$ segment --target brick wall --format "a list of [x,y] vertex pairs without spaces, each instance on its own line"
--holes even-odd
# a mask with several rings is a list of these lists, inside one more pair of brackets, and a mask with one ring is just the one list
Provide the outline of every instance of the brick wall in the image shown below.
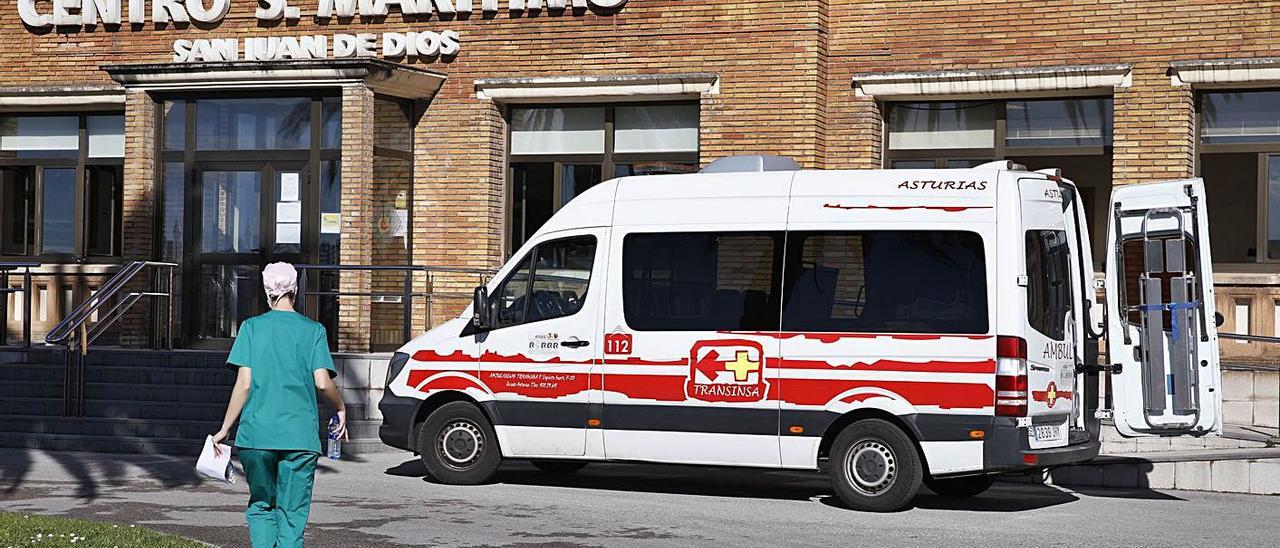
[[[765,3],[736,0],[632,0],[615,15],[538,13],[406,22],[402,16],[319,25],[310,16],[315,6],[302,4],[303,18],[295,25],[262,25],[253,17],[254,3],[235,1],[225,21],[211,29],[180,25],[33,33],[21,26],[13,0],[0,0],[0,68],[5,86],[100,85],[110,82],[98,64],[169,61],[173,39],[453,29],[461,34],[462,50],[456,58],[410,61],[448,74],[449,78],[414,129],[413,199],[414,264],[493,269],[502,258],[506,167],[504,106],[475,97],[476,78],[711,72],[720,76],[719,93],[700,98],[700,162],[742,152],[792,155],[807,167],[868,168],[882,165],[882,107],[874,98],[856,96],[850,82],[855,73],[1011,68],[1108,63],[1133,63],[1133,85],[1115,92],[1114,174],[1118,184],[1194,173],[1192,91],[1172,86],[1164,72],[1170,61],[1272,56],[1280,42],[1275,21],[1280,1],[1153,0],[1139,3],[1111,0],[989,2],[985,0],[811,0]],[[347,88],[343,108],[343,262],[367,263],[374,259],[373,223],[372,98],[365,89]],[[154,178],[148,123],[155,124],[145,95],[130,95],[125,250],[142,255],[150,252],[150,186]],[[476,281],[474,276],[438,275],[433,289],[459,293],[431,312],[438,319],[459,310]],[[340,343],[354,349],[368,340],[368,303],[352,297],[342,316],[343,327],[366,331]],[[343,288],[370,288],[371,276],[347,273]]]
[[[373,198],[374,174],[373,140],[375,122],[373,93],[362,85],[353,85],[342,88],[342,159],[341,212],[342,242],[340,252],[340,263],[354,265],[368,264],[373,252],[374,202]],[[344,295],[339,297],[338,334],[338,347],[340,351],[364,351],[368,349],[371,332],[370,297]],[[370,293],[372,274],[366,271],[345,271],[340,274],[339,289],[341,293]]]
[[[153,200],[156,162],[155,152],[157,129],[157,109],[154,101],[146,92],[132,91],[126,94],[125,115],[125,162],[123,168],[122,239],[122,259],[127,260],[152,260],[153,226],[155,209]],[[151,343],[146,302],[141,302],[121,320],[122,327],[121,346],[142,347]],[[129,292],[150,290],[151,277],[144,271],[128,288]]]

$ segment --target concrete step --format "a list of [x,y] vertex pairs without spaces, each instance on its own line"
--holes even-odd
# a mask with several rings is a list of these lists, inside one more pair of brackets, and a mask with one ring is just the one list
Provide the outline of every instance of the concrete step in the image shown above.
[[[235,372],[226,368],[119,366],[87,366],[86,371],[87,382],[107,382],[127,384],[151,384],[213,386],[230,386],[234,384]],[[15,381],[61,382],[65,367],[60,364],[0,364],[0,382]]]
[[[186,350],[166,351],[159,351],[98,347],[94,346],[84,358],[87,365],[209,368],[224,367],[228,352]],[[0,350],[0,364],[26,363],[33,364],[53,364],[60,365],[66,362],[66,354],[62,349],[46,348],[35,348],[28,350]]]
[[16,415],[0,415],[0,436],[30,434],[80,435],[112,437],[171,438],[193,440],[202,440],[205,435],[216,432],[222,421],[198,421],[88,417],[82,418],[52,417],[36,417]]
[[41,398],[61,398],[63,394],[63,384],[59,381],[7,381],[0,384],[0,400],[22,397]]
[[1126,488],[1167,489],[1280,495],[1280,448],[1150,452],[1139,454],[1101,456],[1091,462],[1053,468],[1042,480],[1048,483],[1065,486],[1092,486]]
[[1208,449],[1253,449],[1269,447],[1269,443],[1266,438],[1249,432],[1243,428],[1230,425],[1225,427],[1223,436],[1192,437],[1188,436],[1159,438],[1155,437],[1127,438],[1122,437],[1115,428],[1105,424],[1102,429],[1102,440],[1101,454],[1138,454],[1156,452],[1181,451],[1196,451]]

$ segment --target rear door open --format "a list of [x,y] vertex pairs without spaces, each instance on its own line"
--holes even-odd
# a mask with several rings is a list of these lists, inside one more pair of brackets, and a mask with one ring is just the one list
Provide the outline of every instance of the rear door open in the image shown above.
[[1107,343],[1109,360],[1113,367],[1110,379],[1116,427],[1123,436],[1203,435],[1221,432],[1221,401],[1218,344],[1214,316],[1211,258],[1202,180],[1189,180],[1119,186],[1113,190],[1109,211],[1105,288],[1107,313]]

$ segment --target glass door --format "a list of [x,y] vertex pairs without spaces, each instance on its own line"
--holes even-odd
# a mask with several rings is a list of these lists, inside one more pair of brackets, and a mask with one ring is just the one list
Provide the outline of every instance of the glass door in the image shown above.
[[196,164],[188,197],[193,214],[187,218],[194,223],[189,229],[194,244],[185,269],[187,294],[196,296],[195,306],[186,307],[188,336],[194,346],[208,348],[228,347],[244,320],[266,310],[266,300],[261,284],[260,271],[265,264],[275,261],[300,262],[303,257],[303,210],[301,206],[306,174],[305,163],[220,163]]

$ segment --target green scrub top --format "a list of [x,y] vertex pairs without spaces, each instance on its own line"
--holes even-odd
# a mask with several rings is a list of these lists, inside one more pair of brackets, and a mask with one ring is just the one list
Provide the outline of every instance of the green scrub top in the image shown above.
[[320,452],[317,392],[314,381],[314,371],[323,369],[336,376],[324,326],[296,312],[271,310],[263,314],[245,320],[241,325],[228,359],[228,365],[251,368],[251,389],[240,419],[236,440],[236,447],[269,450],[294,450]]

